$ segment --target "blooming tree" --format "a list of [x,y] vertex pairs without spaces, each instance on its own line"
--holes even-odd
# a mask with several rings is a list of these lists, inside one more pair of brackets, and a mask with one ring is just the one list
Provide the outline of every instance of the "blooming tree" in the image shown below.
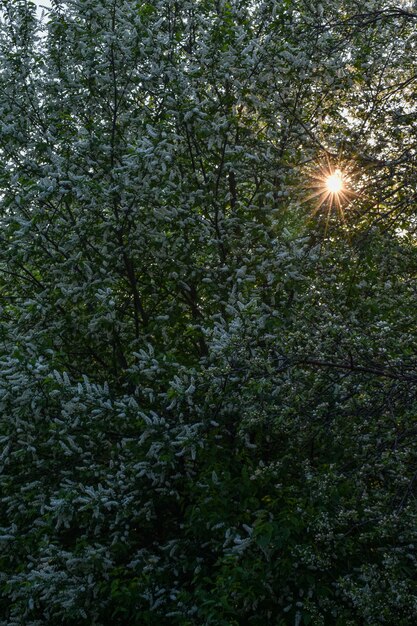
[[0,330],[0,624],[5,626],[78,625],[300,625],[414,624],[417,616],[416,561],[416,433],[417,335],[415,317],[416,96],[415,91],[416,15],[414,7],[388,0],[324,0],[320,5],[299,0],[150,0],[52,0],[46,19],[39,21],[35,3],[25,0],[1,0],[0,69]]

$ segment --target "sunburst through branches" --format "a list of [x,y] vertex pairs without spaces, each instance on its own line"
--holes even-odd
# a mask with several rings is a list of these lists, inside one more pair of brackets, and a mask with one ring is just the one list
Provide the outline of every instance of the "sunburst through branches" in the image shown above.
[[333,163],[327,158],[326,161],[318,164],[310,174],[310,182],[308,186],[311,191],[305,199],[306,202],[315,201],[313,208],[313,214],[315,214],[321,209],[327,216],[327,225],[334,209],[345,223],[345,210],[351,201],[355,194],[350,187],[352,171],[352,167],[349,164]]

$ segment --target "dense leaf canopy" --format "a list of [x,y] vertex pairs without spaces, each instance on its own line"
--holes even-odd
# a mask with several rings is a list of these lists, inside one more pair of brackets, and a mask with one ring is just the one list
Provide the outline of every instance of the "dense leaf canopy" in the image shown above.
[[[297,626],[414,625],[417,621],[417,463],[416,188],[417,128],[417,14],[411,3],[387,0],[105,0],[54,0],[41,20],[31,0],[0,0],[0,626]],[[326,193],[326,177],[340,169],[344,192]]]

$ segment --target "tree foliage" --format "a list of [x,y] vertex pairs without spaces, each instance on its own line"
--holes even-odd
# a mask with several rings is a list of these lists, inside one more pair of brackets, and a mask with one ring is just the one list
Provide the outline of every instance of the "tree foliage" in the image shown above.
[[[417,410],[416,251],[416,92],[417,15],[411,6],[386,0],[325,0],[320,4],[299,0],[54,0],[42,22],[30,0],[1,0],[0,69],[0,334],[0,624],[5,626],[78,625],[273,626],[414,625],[417,617],[416,558]],[[340,203],[314,195],[318,176],[337,167],[346,173],[347,192]]]

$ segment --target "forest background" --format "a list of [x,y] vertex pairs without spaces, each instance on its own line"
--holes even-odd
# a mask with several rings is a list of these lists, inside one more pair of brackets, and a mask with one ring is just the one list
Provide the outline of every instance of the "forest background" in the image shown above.
[[[0,624],[4,626],[147,625],[198,626],[411,625],[416,623],[417,354],[416,283],[417,8],[412,4],[382,0],[150,0],[52,0],[41,21],[36,4],[27,0],[0,0]],[[331,175],[340,181],[340,189],[328,188]]]

